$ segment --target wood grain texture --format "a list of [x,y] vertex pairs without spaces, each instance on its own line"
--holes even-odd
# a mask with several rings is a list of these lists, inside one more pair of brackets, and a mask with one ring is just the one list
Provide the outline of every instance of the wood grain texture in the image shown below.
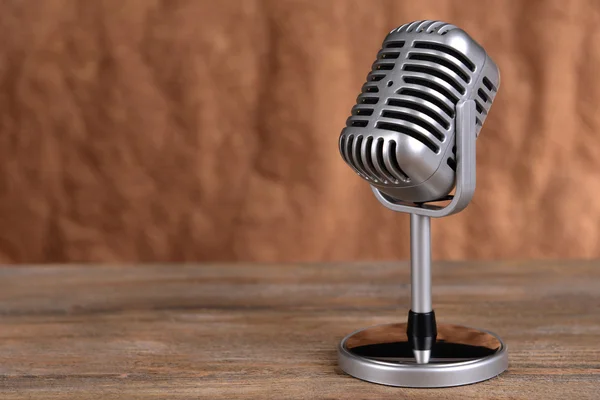
[[600,268],[593,262],[503,263],[438,263],[434,267],[434,302],[439,321],[487,328],[501,335],[510,348],[510,371],[490,381],[465,387],[435,390],[413,390],[372,385],[346,376],[336,367],[336,345],[343,336],[360,327],[405,320],[409,298],[407,264],[289,265],[285,269],[278,265],[154,265],[142,267],[55,266],[0,269],[0,399],[112,399],[122,398],[281,399],[367,399],[597,399],[600,386]]
[[266,262],[398,259],[408,256],[408,218],[379,206],[367,185],[344,164],[337,151],[338,136],[385,35],[400,24],[419,19],[444,19],[465,29],[490,52],[502,72],[502,85],[478,142],[478,189],[467,211],[437,222],[433,230],[435,259],[599,258],[600,250],[599,170],[600,94],[600,1],[592,0],[43,0],[0,1],[0,263],[243,261]]

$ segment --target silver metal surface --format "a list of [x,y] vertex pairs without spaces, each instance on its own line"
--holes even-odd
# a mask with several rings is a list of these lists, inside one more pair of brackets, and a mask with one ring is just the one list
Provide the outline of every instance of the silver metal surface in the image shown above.
[[394,30],[386,37],[354,107],[340,136],[339,146],[342,157],[359,175],[392,201],[419,203],[438,200],[448,195],[455,186],[456,151],[455,136],[457,105],[464,100],[474,100],[476,112],[471,122],[477,135],[486,117],[500,84],[498,68],[482,47],[460,28],[438,21],[416,21]]
[[394,211],[410,213],[432,217],[441,217],[451,215],[461,211],[469,204],[475,191],[476,183],[476,142],[474,116],[476,112],[474,100],[458,102],[456,109],[456,132],[455,136],[456,144],[456,189],[449,204],[442,206],[434,204],[416,204],[398,201],[387,196],[376,187],[372,185],[371,187],[378,201],[388,208]]
[[338,359],[340,368],[350,375],[363,380],[384,385],[421,388],[447,387],[465,385],[483,381],[497,376],[508,368],[508,353],[506,345],[494,333],[455,325],[438,325],[438,339],[431,353],[431,358],[427,364],[417,364],[412,355],[412,350],[407,341],[405,324],[388,324],[363,329],[349,335],[342,340],[338,348]]
[[425,364],[429,363],[431,356],[431,350],[414,350],[413,348],[413,353],[415,360],[417,364]]
[[416,313],[428,313],[432,311],[431,290],[431,246],[430,223],[430,217],[413,214],[410,214],[411,269],[411,310]]

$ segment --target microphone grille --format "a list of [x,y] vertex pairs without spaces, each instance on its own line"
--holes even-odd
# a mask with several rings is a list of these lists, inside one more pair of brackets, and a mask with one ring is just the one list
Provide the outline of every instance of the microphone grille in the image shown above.
[[443,35],[447,34],[451,30],[459,28],[451,24],[440,21],[424,20],[420,20],[405,24],[391,31],[390,33],[422,33],[420,32],[429,33]]
[[444,175],[445,187],[439,189],[439,193],[451,190],[456,164],[454,143],[455,109],[460,100],[474,99],[476,107],[476,134],[480,131],[494,99],[499,85],[499,73],[497,67],[480,46],[462,30],[453,25],[439,21],[416,21],[401,26],[391,31],[384,41],[370,72],[340,136],[339,147],[343,159],[363,178],[380,187],[408,188],[417,186],[428,180],[433,174]]
[[477,136],[480,131],[484,121],[491,107],[493,101],[496,95],[498,88],[498,82],[494,83],[488,76],[483,76],[481,84],[477,88],[477,95],[474,99],[478,116],[476,117],[477,129]]

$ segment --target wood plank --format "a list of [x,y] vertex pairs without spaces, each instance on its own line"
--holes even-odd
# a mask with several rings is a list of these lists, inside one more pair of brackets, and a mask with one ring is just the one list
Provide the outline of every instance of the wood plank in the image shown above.
[[391,388],[363,382],[345,375],[336,367],[336,345],[343,336],[361,327],[404,320],[409,300],[409,269],[406,263],[275,265],[233,265],[65,266],[36,266],[0,269],[0,399],[175,398],[229,399],[233,398],[298,399],[330,398],[549,399],[600,399],[600,267],[597,262],[547,262],[491,262],[438,263],[434,265],[434,302],[439,321],[487,328],[501,335],[510,348],[510,371],[488,382],[458,388],[430,390]]

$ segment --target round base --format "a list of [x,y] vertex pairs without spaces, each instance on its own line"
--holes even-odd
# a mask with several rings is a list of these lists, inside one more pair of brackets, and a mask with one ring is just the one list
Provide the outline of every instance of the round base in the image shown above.
[[406,324],[400,323],[370,327],[355,332],[342,339],[338,349],[338,360],[340,368],[351,376],[370,382],[392,386],[429,388],[459,386],[483,381],[499,375],[508,368],[508,355],[506,345],[494,334],[489,332],[456,325],[437,325],[438,334],[436,343],[431,351],[431,357],[428,364],[417,364],[411,347],[407,341]]

